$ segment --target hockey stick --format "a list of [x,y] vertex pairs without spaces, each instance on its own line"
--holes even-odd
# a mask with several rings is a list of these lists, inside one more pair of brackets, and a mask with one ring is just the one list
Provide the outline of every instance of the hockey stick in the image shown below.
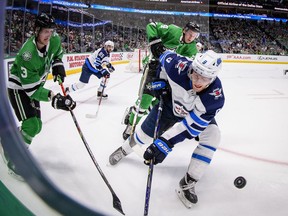
[[97,118],[99,110],[100,110],[100,107],[103,96],[104,90],[106,86],[107,78],[106,76],[104,79],[104,87],[103,87],[101,92],[101,96],[99,100],[97,110],[95,114],[86,114],[86,117],[89,118]]
[[[147,63],[144,68],[144,74],[142,78],[142,82],[138,92],[138,103],[136,107],[136,113],[135,113],[133,121],[132,126],[130,133],[130,137],[132,137],[134,133],[136,128],[136,124],[140,109],[140,106],[142,98],[145,85],[148,74],[149,68],[148,63]],[[133,149],[134,147],[137,148],[138,146],[137,144],[136,146],[134,142],[132,142],[132,139],[130,139],[130,143],[129,143],[131,148]],[[149,59],[149,63],[150,61],[152,59]]]
[[[102,178],[108,187],[112,195],[113,199],[113,207],[117,210],[122,214],[125,215],[125,214],[122,209],[121,203],[119,199],[114,191],[111,186],[104,174],[94,156],[83,134],[76,118],[72,110],[70,110],[70,113],[77,129],[80,136],[91,158],[93,162],[100,174]],[[64,96],[66,96],[66,93],[62,82],[58,79],[59,84],[62,90]]]
[[[149,204],[151,190],[152,180],[153,175],[154,165],[153,163],[154,159],[150,160],[148,172],[147,182],[146,191],[145,203],[144,210],[144,216],[148,216]],[[154,130],[154,134],[153,141],[154,141],[157,139],[159,130],[159,122],[162,114],[163,104],[163,100],[161,95],[160,97],[159,106],[158,108],[157,117]]]

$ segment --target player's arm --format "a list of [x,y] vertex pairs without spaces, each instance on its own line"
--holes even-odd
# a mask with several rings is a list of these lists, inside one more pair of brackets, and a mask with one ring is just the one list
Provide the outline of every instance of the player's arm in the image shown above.
[[146,27],[146,31],[148,40],[148,42],[150,42],[156,38],[160,38],[161,37],[160,32],[160,28],[162,24],[163,26],[163,23],[159,22],[153,22],[149,23]]
[[146,27],[147,37],[148,39],[151,52],[152,53],[154,57],[159,58],[160,55],[166,50],[164,46],[161,37],[162,39],[163,34],[168,28],[168,26],[163,24],[164,23],[156,22],[150,22]]
[[[95,65],[98,70],[102,75],[104,77],[105,77],[109,78],[110,76],[110,72],[108,67],[107,66],[109,62],[109,58],[107,54],[104,50],[101,50],[98,54],[95,60]],[[114,68],[112,65],[111,66]]]
[[113,66],[110,62],[110,60],[108,56],[107,55],[104,59],[103,57],[102,64],[102,68],[106,69],[111,73],[115,71],[115,68]]
[[23,67],[21,67],[22,74],[25,73],[29,74],[28,75],[27,77],[21,77],[22,86],[27,95],[32,99],[39,101],[48,101],[52,98],[49,97],[50,90],[44,88],[44,84],[38,74],[32,72]]
[[63,96],[59,93],[55,95],[51,90],[44,88],[46,77],[47,74],[43,74],[43,77],[40,77],[38,72],[30,68],[34,66],[31,66],[24,63],[21,67],[21,77],[20,79],[25,92],[31,99],[39,101],[52,101],[51,106],[56,109],[61,109],[67,111],[72,110],[76,107],[76,103],[69,95],[65,96]]
[[192,111],[186,118],[179,122],[175,124],[169,129],[165,132],[148,147],[145,152],[143,156],[147,163],[148,164],[151,159],[154,159],[154,164],[161,163],[172,150],[175,145],[176,144],[188,138],[189,139],[195,138],[197,136],[207,127],[214,116],[210,116],[210,121],[204,119],[203,116],[200,117]]

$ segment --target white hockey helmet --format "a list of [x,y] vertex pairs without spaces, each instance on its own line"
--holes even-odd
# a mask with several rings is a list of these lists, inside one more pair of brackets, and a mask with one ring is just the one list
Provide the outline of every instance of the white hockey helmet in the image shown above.
[[109,40],[105,42],[104,46],[111,46],[113,50],[114,48],[114,42],[113,42]]
[[202,49],[203,46],[202,43],[198,42],[197,41],[196,46],[198,50]]
[[212,50],[209,50],[204,53],[197,53],[195,58],[192,63],[192,70],[204,77],[211,78],[215,79],[222,67],[222,60],[219,54],[218,54]]

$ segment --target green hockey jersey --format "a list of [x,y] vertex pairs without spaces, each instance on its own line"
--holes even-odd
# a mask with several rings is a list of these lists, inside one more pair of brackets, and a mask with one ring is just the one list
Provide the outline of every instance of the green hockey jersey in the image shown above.
[[195,41],[189,44],[187,44],[182,41],[183,33],[183,29],[173,24],[167,25],[160,22],[151,22],[146,26],[146,30],[148,39],[148,43],[157,38],[160,38],[163,44],[166,48],[170,49],[183,56],[190,57],[194,57],[197,53],[198,52]]
[[24,90],[29,97],[36,100],[41,101],[49,101],[48,94],[50,90],[44,88],[48,73],[50,72],[51,64],[55,59],[62,59],[63,55],[62,47],[60,38],[57,33],[53,33],[47,46],[45,52],[40,52],[37,48],[35,38],[35,36],[33,36],[26,41],[18,53],[9,74],[8,88],[13,89]]

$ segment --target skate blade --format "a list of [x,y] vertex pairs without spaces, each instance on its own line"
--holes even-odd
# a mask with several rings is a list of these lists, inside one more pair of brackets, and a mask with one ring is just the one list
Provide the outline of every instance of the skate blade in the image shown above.
[[175,189],[176,194],[177,192],[178,197],[184,205],[186,208],[190,209],[193,205],[192,203],[185,198],[183,191],[179,189]]
[[93,119],[97,118],[97,116],[98,112],[97,114],[86,114],[85,117],[88,118],[95,118]]
[[101,99],[101,97],[98,97],[97,96],[97,100],[101,100],[100,99],[103,100],[107,100],[109,98],[107,97],[102,97],[103,98]]

